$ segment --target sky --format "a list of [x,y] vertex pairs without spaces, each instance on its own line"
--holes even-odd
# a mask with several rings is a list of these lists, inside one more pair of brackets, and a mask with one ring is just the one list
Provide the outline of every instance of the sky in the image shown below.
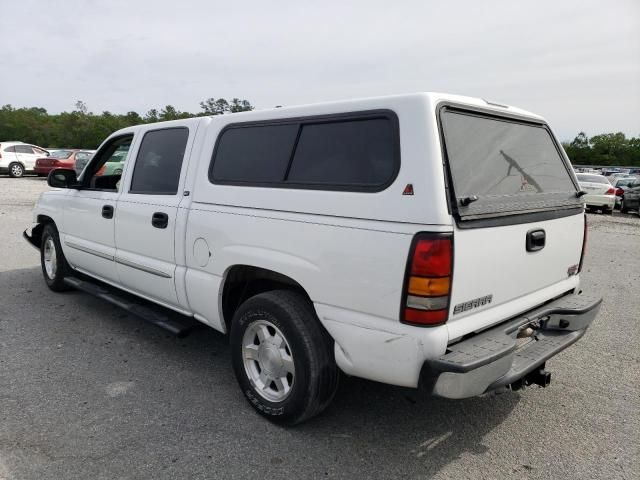
[[545,0],[533,2],[498,0],[399,1],[299,1],[101,0],[0,0],[2,21],[0,43],[0,105],[45,107],[50,113],[73,110],[77,100],[83,100],[92,112],[141,113],[170,104],[183,111],[198,112],[200,101],[213,97],[248,99],[256,108],[423,91],[435,91],[479,97],[524,108],[544,116],[562,140],[571,140],[580,130],[590,135],[621,131],[630,136],[640,136],[640,0]]

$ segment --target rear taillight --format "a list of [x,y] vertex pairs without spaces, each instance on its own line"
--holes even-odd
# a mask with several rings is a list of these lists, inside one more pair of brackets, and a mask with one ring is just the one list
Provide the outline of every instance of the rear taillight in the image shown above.
[[623,196],[624,192],[625,191],[621,188],[617,188],[615,192],[615,195],[618,196]]
[[584,217],[583,236],[582,248],[578,269],[578,274],[582,270],[585,253],[587,241],[588,231],[587,217],[585,213]]
[[609,188],[605,193],[605,195],[614,195],[616,191],[613,187]]
[[405,323],[426,326],[441,325],[447,321],[450,295],[453,263],[453,238],[451,234],[427,234],[423,233],[416,235],[411,245],[405,277],[405,283],[401,308],[401,320]]

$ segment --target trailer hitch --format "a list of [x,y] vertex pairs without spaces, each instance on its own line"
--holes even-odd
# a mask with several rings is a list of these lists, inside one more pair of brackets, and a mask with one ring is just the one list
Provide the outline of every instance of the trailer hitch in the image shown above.
[[510,385],[512,391],[516,391],[524,388],[531,385],[537,385],[545,389],[551,382],[551,373],[544,369],[545,365],[543,364],[535,370],[529,373],[520,379]]

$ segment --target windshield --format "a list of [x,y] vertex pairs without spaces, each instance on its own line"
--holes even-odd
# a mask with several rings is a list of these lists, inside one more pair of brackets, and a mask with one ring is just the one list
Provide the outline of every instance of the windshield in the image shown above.
[[76,154],[76,160],[80,160],[82,161],[87,160],[91,158],[92,154],[88,152],[79,152],[77,153]]
[[584,182],[604,184],[610,184],[610,182],[604,176],[596,175],[583,174],[579,174],[578,173],[577,178],[579,182]]
[[460,215],[511,214],[564,207],[568,208],[579,205],[575,195],[576,189],[569,172],[548,130],[541,126],[483,116],[473,113],[446,110],[440,115],[455,197],[458,202]]

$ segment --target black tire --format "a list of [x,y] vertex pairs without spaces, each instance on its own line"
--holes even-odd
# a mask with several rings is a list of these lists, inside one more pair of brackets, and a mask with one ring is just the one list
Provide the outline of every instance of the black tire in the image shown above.
[[9,173],[9,176],[13,178],[19,178],[24,176],[24,172],[25,172],[23,165],[17,162],[14,162],[9,165],[8,169]]
[[624,214],[628,213],[628,208],[626,208],[624,203],[624,199],[621,200],[620,209],[621,213],[625,213]]
[[[59,292],[70,290],[70,287],[64,283],[65,277],[69,276],[70,268],[64,256],[60,243],[58,231],[54,224],[50,223],[43,228],[41,240],[40,257],[41,255],[41,266],[44,278],[47,285],[52,291]],[[55,249],[55,260],[54,258],[55,267],[52,272],[51,268],[48,269],[45,258],[47,254],[46,250],[51,248]]]
[[[231,327],[230,341],[233,368],[238,382],[243,393],[253,408],[260,414],[275,423],[286,425],[295,425],[311,418],[320,413],[329,405],[335,394],[338,383],[338,369],[335,362],[332,339],[319,322],[311,303],[301,294],[287,290],[275,290],[256,295],[245,301],[235,313]],[[250,327],[248,338],[255,327],[265,322],[272,325],[284,337],[286,348],[292,359],[295,371],[287,396],[280,401],[272,401],[264,397],[265,389],[260,390],[250,378],[245,362],[255,362],[259,366],[259,361],[247,359],[244,353],[245,334]]]

